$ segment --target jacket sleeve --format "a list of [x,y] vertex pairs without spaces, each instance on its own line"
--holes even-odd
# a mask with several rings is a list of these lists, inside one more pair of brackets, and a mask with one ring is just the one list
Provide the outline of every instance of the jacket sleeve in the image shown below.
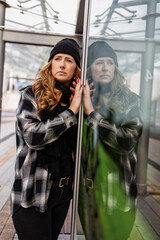
[[87,121],[88,125],[94,129],[96,126],[98,129],[98,133],[99,137],[101,140],[103,142],[113,149],[118,153],[123,154],[127,154],[133,150],[137,143],[142,132],[142,120],[140,108],[140,103],[137,98],[136,101],[131,104],[130,105],[123,116],[123,120],[117,126],[115,123],[111,123],[97,112],[93,112],[88,116]]
[[37,106],[34,99],[32,94],[27,90],[23,91],[21,97],[17,110],[17,114],[16,129],[18,135],[21,135],[21,139],[22,137],[30,149],[39,150],[45,148],[46,145],[58,139],[67,129],[76,124],[77,124],[77,120],[75,115],[70,110],[66,110],[58,115],[52,119],[48,119],[46,122],[42,122],[37,113]]

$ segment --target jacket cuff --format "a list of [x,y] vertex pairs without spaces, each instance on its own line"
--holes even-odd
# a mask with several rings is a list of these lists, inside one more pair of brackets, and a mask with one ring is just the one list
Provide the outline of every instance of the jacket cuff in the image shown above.
[[66,110],[58,115],[61,117],[62,117],[66,125],[67,129],[71,127],[73,125],[77,124],[77,119],[73,112],[69,109]]
[[96,126],[101,119],[103,119],[103,118],[98,112],[94,111],[90,113],[87,118],[87,124],[91,127],[92,127]]

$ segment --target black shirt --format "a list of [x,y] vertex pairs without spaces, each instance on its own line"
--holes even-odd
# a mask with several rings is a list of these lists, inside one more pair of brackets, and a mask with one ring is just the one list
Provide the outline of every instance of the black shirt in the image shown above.
[[[39,151],[39,156],[38,163],[39,163],[41,167],[48,168],[50,172],[52,172],[51,178],[54,180],[61,179],[59,178],[64,177],[73,176],[74,170],[73,154],[75,153],[76,149],[77,129],[77,125],[74,125],[66,131],[55,141],[48,145],[47,145],[45,149]],[[52,110],[51,111],[47,110],[43,111],[41,118],[44,122],[48,120],[48,119],[52,119],[62,112],[66,110],[70,106],[61,106],[60,104]]]

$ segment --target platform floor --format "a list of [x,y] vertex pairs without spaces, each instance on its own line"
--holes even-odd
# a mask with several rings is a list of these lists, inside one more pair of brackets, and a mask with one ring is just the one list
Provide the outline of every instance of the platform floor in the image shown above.
[[[10,214],[10,206],[9,197],[11,188],[13,183],[14,174],[15,152],[16,154],[15,143],[14,125],[15,123],[15,113],[4,113],[2,121],[1,135],[0,152],[0,240],[18,240],[15,231]],[[136,219],[134,227],[129,240],[160,240],[160,188],[154,183],[148,178],[148,196],[138,197],[138,205]],[[68,234],[61,234],[58,240],[70,240],[70,235]],[[160,152],[160,142],[156,142],[156,146],[159,144],[159,147],[156,148],[155,156],[156,154],[156,158]],[[77,236],[77,240],[84,240],[83,235]],[[154,151],[152,151],[152,160],[154,157]],[[152,142],[155,148],[154,139]]]

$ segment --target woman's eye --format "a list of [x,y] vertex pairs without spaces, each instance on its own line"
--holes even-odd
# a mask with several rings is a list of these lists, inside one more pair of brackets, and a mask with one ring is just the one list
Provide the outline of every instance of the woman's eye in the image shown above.
[[96,61],[96,65],[100,65],[104,63],[102,61],[98,61],[97,63]]
[[72,60],[68,59],[65,61],[72,63]]
[[112,61],[108,61],[108,63],[107,61],[108,65],[113,65],[115,63]]
[[56,62],[57,61],[61,59],[58,57],[55,58]]

